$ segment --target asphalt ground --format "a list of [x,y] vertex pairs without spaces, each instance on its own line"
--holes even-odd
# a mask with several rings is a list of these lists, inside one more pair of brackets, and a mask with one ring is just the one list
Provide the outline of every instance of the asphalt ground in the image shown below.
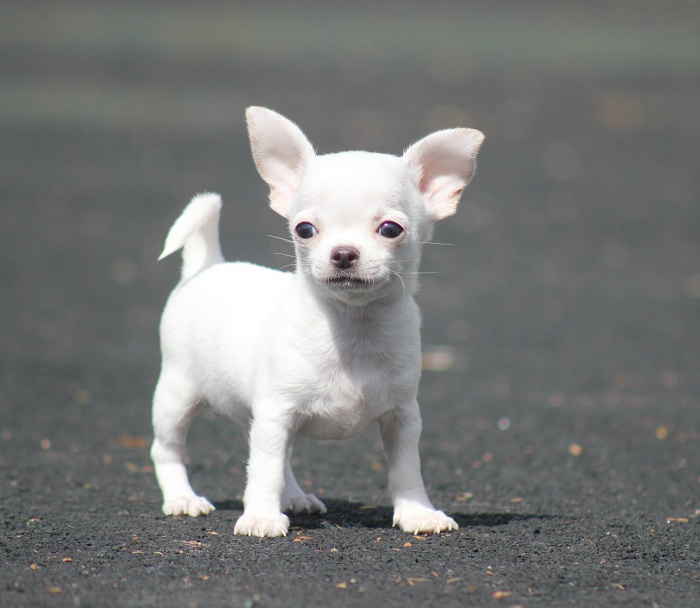
[[[700,204],[700,48],[696,3],[378,3],[371,4],[67,3],[3,3],[0,30],[0,605],[5,606],[559,606],[696,607],[700,601]],[[245,106],[266,104],[298,122],[321,152],[360,148],[396,153],[434,128],[462,125],[480,128],[487,136],[477,173],[456,216],[437,225],[435,246],[425,247],[420,303],[424,319],[425,370],[421,388],[423,473],[433,502],[458,520],[458,532],[420,538],[391,529],[385,465],[375,430],[347,443],[298,442],[295,453],[297,478],[330,506],[322,517],[293,517],[289,536],[278,539],[240,538],[231,533],[242,507],[246,446],[242,432],[206,410],[193,426],[189,442],[191,480],[218,508],[208,518],[165,518],[150,462],[150,398],[159,368],[157,327],[160,311],[179,274],[177,260],[155,261],[170,224],[194,193],[212,189],[223,195],[222,241],[226,257],[284,266],[283,221],[265,206],[266,191],[251,162],[242,119]]]

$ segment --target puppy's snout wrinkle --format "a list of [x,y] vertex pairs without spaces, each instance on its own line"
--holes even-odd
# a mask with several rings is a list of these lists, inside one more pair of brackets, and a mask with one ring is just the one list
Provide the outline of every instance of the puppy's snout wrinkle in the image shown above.
[[350,247],[337,247],[331,251],[331,261],[335,267],[341,270],[346,270],[352,267],[359,258],[361,253],[356,248]]

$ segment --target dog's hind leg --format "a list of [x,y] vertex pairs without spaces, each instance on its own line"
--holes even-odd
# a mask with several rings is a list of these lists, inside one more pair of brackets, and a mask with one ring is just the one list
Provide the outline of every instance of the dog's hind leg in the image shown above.
[[293,514],[302,513],[318,513],[323,514],[327,512],[325,505],[313,494],[306,494],[299,485],[295,478],[291,465],[291,459],[292,449],[290,445],[287,451],[284,473],[284,480],[285,484],[282,499],[282,512]]
[[156,476],[163,495],[163,512],[167,515],[188,515],[193,516],[204,515],[214,510],[214,506],[204,497],[196,495],[190,485],[183,460],[185,451],[186,436],[192,421],[204,403],[180,376],[163,369],[154,393],[153,411],[154,441],[151,450],[151,456],[154,463]]

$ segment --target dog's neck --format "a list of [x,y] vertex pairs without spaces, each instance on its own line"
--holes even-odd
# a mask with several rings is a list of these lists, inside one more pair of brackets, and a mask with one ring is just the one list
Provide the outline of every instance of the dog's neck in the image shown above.
[[389,319],[400,316],[399,311],[414,300],[410,294],[382,298],[362,304],[351,304],[341,301],[319,300],[322,304],[324,310],[328,315],[344,320],[349,324],[362,325],[372,325],[376,323],[384,323]]
[[363,305],[351,305],[344,302],[331,302],[313,297],[327,327],[337,353],[346,364],[358,364],[362,367],[383,366],[399,351],[404,352],[406,344],[416,345],[420,343],[419,331],[420,319],[417,307],[411,295],[407,294],[382,298]]

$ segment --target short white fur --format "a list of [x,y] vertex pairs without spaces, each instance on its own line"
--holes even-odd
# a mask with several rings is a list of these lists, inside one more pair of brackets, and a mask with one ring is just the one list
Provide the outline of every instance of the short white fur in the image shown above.
[[217,194],[195,196],[171,228],[161,258],[183,248],[182,277],[166,304],[161,323],[162,368],[153,399],[154,440],[151,452],[167,515],[206,515],[215,507],[191,488],[183,460],[188,427],[204,403],[247,426],[250,446],[243,512],[233,532],[261,537],[286,535],[289,525],[288,513],[326,513],[324,503],[298,486],[290,465],[291,445],[296,435],[322,439],[350,439],[378,421],[388,464],[389,489],[394,507],[393,524],[410,533],[436,533],[457,528],[457,522],[432,506],[422,481],[418,448],[422,422],[416,397],[421,365],[419,312],[413,298],[422,243],[430,239],[433,223],[454,213],[462,191],[472,178],[483,135],[474,129],[451,129],[432,133],[409,148],[402,157],[364,152],[318,155],[296,124],[268,109],[252,106],[246,113],[254,162],[270,189],[270,206],[287,219],[295,246],[296,272],[287,273],[241,262],[225,263],[219,245],[218,224],[221,201]]

